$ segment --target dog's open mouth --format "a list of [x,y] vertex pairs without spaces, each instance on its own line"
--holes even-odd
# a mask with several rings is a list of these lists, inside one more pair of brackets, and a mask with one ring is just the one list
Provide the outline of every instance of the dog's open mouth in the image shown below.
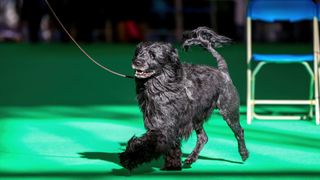
[[136,68],[135,76],[138,78],[147,78],[152,76],[155,72],[156,71],[144,71],[137,69]]

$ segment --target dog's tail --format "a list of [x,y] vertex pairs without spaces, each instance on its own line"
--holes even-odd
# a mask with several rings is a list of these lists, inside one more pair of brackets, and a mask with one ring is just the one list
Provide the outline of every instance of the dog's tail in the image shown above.
[[120,160],[120,164],[124,167],[129,170],[131,170],[142,164],[146,162],[149,162],[160,157],[168,148],[165,146],[168,146],[164,143],[163,139],[166,139],[160,131],[149,130],[144,134],[140,137],[132,137],[128,142],[127,148],[126,148],[125,152],[120,153],[119,156]]
[[207,46],[206,49],[211,53],[214,58],[216,58],[217,62],[217,66],[219,70],[223,72],[228,73],[228,66],[225,60],[221,55],[221,54],[217,52],[214,48],[211,47],[213,46]]
[[206,27],[200,27],[196,29],[191,31],[187,31],[183,33],[183,48],[187,51],[190,46],[195,45],[199,45],[209,51],[217,61],[217,63],[218,69],[224,72],[228,73],[228,68],[227,64],[224,58],[214,49],[217,48],[221,47],[225,44],[228,44],[232,42],[230,38],[223,36],[219,35],[212,30]]

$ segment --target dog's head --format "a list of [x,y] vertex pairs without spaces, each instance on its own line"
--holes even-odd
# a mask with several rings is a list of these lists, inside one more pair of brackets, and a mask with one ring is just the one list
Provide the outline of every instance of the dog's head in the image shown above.
[[183,34],[183,48],[187,51],[189,47],[193,45],[200,45],[204,47],[206,47],[210,45],[214,48],[220,47],[224,44],[230,43],[232,39],[219,35],[212,30],[206,27],[198,27],[198,28],[191,31],[185,31]]
[[151,43],[153,42],[143,42],[139,44],[138,43],[132,62],[132,67],[135,71],[135,77],[140,79],[144,79],[153,77],[163,73],[163,71],[169,68],[170,67],[174,67],[180,64],[178,57],[178,55],[176,49],[172,47],[172,45],[168,43],[157,42]]

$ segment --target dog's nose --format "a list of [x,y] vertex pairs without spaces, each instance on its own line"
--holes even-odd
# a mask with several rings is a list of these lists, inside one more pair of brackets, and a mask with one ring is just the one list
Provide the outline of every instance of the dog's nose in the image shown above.
[[144,64],[142,60],[138,59],[139,60],[136,60],[132,63],[136,66],[142,66]]

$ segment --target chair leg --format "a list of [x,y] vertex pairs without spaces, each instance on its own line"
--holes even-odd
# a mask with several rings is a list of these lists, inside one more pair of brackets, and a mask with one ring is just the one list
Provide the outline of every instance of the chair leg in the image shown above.
[[314,17],[313,20],[313,35],[314,61],[314,74],[313,72],[314,78],[314,88],[315,108],[315,117],[316,125],[318,125],[320,124],[319,113],[320,115],[319,104],[319,76],[320,78],[319,69],[319,52],[318,54],[319,48],[319,22],[317,17]]
[[319,103],[319,91],[318,93],[319,89],[319,84],[314,88],[316,88],[316,92],[318,92],[314,94],[316,94],[315,99],[316,103],[315,108],[315,113],[316,125],[319,125],[320,123],[320,112],[319,107],[320,109],[319,105],[320,101]]
[[[315,75],[314,71],[311,68],[308,63],[304,62],[302,63],[301,63],[306,69],[310,76],[309,94],[309,99],[310,101],[314,100],[316,94],[315,93],[316,87],[315,87],[317,83],[315,83],[316,78]],[[315,104],[310,104],[309,107],[309,113],[306,118],[312,118],[314,117],[313,112],[313,111],[315,108]]]
[[253,109],[252,104],[252,96],[251,92],[252,88],[252,79],[251,70],[249,69],[247,69],[247,124],[251,124],[252,122],[252,118],[253,112],[252,114]]
[[251,124],[252,120],[252,115],[253,115],[252,111],[252,107],[251,90],[251,79],[252,75],[251,70],[251,62],[250,64],[252,57],[252,47],[251,26],[251,18],[249,17],[247,17],[246,22],[246,32],[247,38],[246,36],[247,48],[247,124]]
[[[315,89],[316,91],[315,86],[315,82],[314,84],[315,80],[314,78],[315,77],[311,78],[309,93],[309,98],[311,101],[314,97],[315,99]],[[313,116],[313,109],[317,110],[316,109],[314,104],[313,106],[311,103],[309,110],[309,118],[312,118]]]
[[314,89],[315,87],[314,93],[315,97],[314,95],[315,99],[315,117],[316,125],[319,125],[320,123],[320,111],[319,107],[320,109],[319,105],[320,101],[319,103],[319,78],[318,74],[319,72],[318,68],[319,67],[315,68],[315,78],[314,76],[315,81],[313,82],[315,82]]
[[316,100],[315,111],[315,115],[316,125],[319,125],[320,124],[320,120],[319,117],[320,119],[319,105],[319,100],[318,96]]

